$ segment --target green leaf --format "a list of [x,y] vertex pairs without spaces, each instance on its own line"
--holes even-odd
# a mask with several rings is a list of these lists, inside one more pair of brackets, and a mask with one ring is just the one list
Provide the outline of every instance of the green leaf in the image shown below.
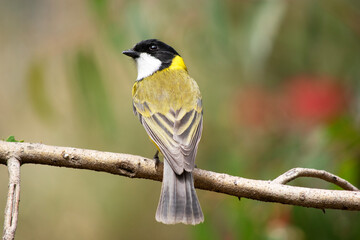
[[9,142],[24,142],[24,140],[19,140],[21,141],[16,140],[14,136],[10,136],[4,141]]

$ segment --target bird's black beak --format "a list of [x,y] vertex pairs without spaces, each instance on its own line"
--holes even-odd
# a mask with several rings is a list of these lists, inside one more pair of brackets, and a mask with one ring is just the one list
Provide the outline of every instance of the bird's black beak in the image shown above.
[[134,59],[138,58],[140,56],[139,52],[133,50],[133,49],[129,49],[122,52],[122,53],[128,56],[133,58]]

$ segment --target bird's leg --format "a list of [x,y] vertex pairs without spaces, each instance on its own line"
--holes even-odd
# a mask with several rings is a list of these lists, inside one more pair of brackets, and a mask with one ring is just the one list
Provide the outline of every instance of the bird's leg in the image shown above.
[[159,158],[158,154],[159,156],[159,150],[157,150],[153,158],[155,161],[155,168],[157,171],[160,162]]

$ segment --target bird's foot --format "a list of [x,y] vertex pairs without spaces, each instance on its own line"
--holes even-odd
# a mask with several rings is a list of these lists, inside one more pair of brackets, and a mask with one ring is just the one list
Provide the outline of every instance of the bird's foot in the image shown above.
[[160,160],[158,154],[159,156],[159,151],[157,150],[153,158],[155,161],[155,169],[157,170],[160,163]]

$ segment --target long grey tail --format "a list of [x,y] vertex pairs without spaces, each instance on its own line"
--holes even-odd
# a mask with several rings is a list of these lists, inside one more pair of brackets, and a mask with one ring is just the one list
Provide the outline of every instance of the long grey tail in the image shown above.
[[204,217],[195,191],[193,177],[192,172],[188,172],[184,171],[181,175],[177,175],[172,169],[165,159],[164,164],[164,169],[162,186],[160,198],[156,214],[156,220],[163,223],[168,224],[173,224],[180,223],[196,225],[204,221]]

